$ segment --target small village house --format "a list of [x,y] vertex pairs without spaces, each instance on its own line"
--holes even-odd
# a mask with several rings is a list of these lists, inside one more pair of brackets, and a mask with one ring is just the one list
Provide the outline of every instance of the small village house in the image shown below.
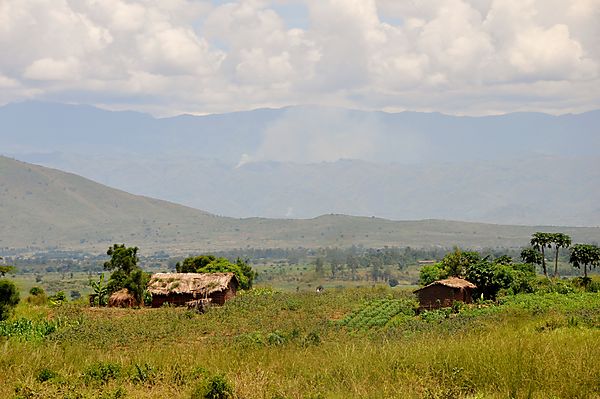
[[451,307],[455,301],[459,302],[472,303],[472,291],[477,288],[474,284],[466,280],[459,278],[453,277],[447,279],[436,281],[413,292],[417,295],[420,304],[419,309],[424,310],[436,309],[444,307]]
[[148,290],[152,295],[152,307],[159,307],[166,303],[178,306],[183,306],[192,301],[196,301],[202,299],[209,299],[211,303],[221,305],[236,295],[239,285],[238,281],[234,273],[157,273],[152,276],[148,286]]

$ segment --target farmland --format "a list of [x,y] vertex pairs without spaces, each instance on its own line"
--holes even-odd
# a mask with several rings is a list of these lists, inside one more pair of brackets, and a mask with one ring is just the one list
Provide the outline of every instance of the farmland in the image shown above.
[[563,294],[554,292],[516,295],[501,298],[497,303],[483,302],[475,305],[415,314],[415,301],[409,290],[378,287],[327,289],[323,293],[305,292],[279,292],[263,288],[244,293],[222,307],[211,308],[206,314],[198,314],[179,308],[141,309],[88,308],[83,302],[72,302],[57,306],[35,306],[21,302],[12,318],[2,324],[0,354],[0,397],[29,398],[153,398],[157,397],[202,398],[209,389],[229,391],[238,398],[388,398],[507,398],[600,398],[600,369],[596,366],[600,352],[600,294],[579,291]]

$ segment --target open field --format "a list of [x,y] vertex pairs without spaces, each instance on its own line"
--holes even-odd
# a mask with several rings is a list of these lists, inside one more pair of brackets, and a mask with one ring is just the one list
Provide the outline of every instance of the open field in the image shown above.
[[[331,289],[321,293],[278,293],[262,289],[239,296],[225,305],[200,315],[178,308],[144,309],[90,309],[83,305],[69,304],[51,308],[19,305],[17,313],[1,335],[9,335],[0,346],[0,397],[31,398],[154,398],[158,397],[201,398],[206,385],[221,375],[237,398],[600,398],[600,369],[596,366],[600,353],[600,294],[594,293],[516,295],[503,298],[498,305],[487,304],[461,308],[457,315],[443,310],[414,316],[414,300],[406,289],[375,288]],[[32,324],[14,322],[21,318],[33,320]]]

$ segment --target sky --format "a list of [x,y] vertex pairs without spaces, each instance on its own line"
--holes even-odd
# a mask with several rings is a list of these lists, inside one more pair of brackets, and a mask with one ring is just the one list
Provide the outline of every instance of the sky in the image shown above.
[[91,104],[110,109],[133,109],[161,116],[185,113],[202,114],[305,104],[394,112],[406,110],[433,111],[459,115],[497,114],[518,111],[538,111],[556,114],[600,109],[600,0],[245,0],[233,1],[167,0],[0,0],[0,104],[26,100],[36,100]]

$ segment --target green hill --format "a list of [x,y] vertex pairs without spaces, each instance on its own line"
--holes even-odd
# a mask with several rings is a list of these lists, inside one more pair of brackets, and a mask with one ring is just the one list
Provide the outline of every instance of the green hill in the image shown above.
[[[435,246],[449,247],[455,245],[470,247],[518,247],[526,244],[532,232],[539,230],[559,230],[572,235],[575,241],[600,241],[600,228],[538,227],[498,225],[435,220],[413,221],[393,221],[376,218],[330,215],[304,220],[251,218],[239,219],[218,216],[168,202],[134,195],[99,184],[76,175],[0,157],[0,248],[40,250],[51,249],[101,251],[114,242],[123,242],[141,247],[145,253],[162,250],[174,253],[183,253],[246,247],[274,248],[340,246],[361,245],[375,247],[389,245],[422,247]],[[233,192],[229,195],[244,195]]]

